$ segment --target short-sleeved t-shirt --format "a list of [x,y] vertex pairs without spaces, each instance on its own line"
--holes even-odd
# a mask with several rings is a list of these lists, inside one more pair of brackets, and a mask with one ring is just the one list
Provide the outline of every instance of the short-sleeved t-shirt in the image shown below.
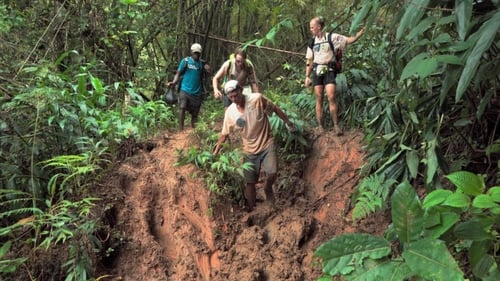
[[[268,112],[274,112],[274,104],[260,93],[251,93],[249,94],[243,94],[245,101],[244,112],[240,112],[235,103],[232,104],[226,109],[221,135],[229,135],[232,129],[239,129],[242,140],[243,147],[243,151],[248,154],[257,154],[268,148],[274,141],[270,124],[268,118]],[[267,103],[262,102],[266,99]]]
[[[334,59],[334,53],[332,49],[331,51],[330,45],[328,41],[328,33],[325,33],[323,38],[315,37],[313,47],[312,49],[308,46],[306,54],[306,59],[313,59],[313,63],[318,64],[327,64]],[[331,38],[334,48],[337,49],[337,48],[344,49],[346,46],[346,37],[340,34],[332,33]]]
[[227,81],[230,80],[238,80],[240,86],[245,87],[257,82],[257,80],[253,63],[246,58],[245,65],[242,69],[238,70],[235,64],[235,58],[231,58],[223,63],[222,68]]
[[200,60],[195,61],[192,57],[182,58],[177,71],[184,76],[181,81],[180,90],[190,95],[200,95],[202,92],[202,79],[204,68],[204,63]]

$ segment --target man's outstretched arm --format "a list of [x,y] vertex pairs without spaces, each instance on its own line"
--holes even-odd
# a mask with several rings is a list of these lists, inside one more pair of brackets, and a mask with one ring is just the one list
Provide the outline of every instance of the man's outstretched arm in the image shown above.
[[346,38],[346,42],[347,44],[351,44],[355,42],[364,34],[365,30],[364,26],[360,31],[357,32],[355,36],[348,37]]

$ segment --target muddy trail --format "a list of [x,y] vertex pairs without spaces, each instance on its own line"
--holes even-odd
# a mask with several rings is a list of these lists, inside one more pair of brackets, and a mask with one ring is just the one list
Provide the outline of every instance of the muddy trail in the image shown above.
[[97,275],[106,280],[154,281],[159,280],[198,280],[202,281],[215,280],[275,281],[288,280],[315,280],[321,276],[321,268],[312,257],[314,249],[337,234],[356,232],[379,233],[385,229],[384,217],[375,216],[355,225],[350,220],[350,196],[359,180],[357,170],[363,164],[362,133],[349,131],[339,138],[329,131],[311,139],[312,150],[310,156],[296,167],[280,167],[279,177],[274,186],[276,201],[275,206],[265,203],[263,190],[257,186],[257,205],[254,211],[247,213],[236,204],[228,202],[214,202],[197,169],[191,165],[175,167],[177,149],[187,149],[197,142],[190,129],[182,132],[168,133],[137,150],[116,167],[97,188],[96,192],[105,202],[104,220],[108,225],[108,232],[104,241],[108,250]]

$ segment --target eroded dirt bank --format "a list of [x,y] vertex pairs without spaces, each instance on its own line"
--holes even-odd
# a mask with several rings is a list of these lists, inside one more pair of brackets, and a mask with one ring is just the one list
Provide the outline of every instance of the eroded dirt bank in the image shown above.
[[[100,273],[104,280],[202,280],[247,280],[251,281],[316,280],[321,274],[321,269],[313,264],[312,252],[322,243],[338,234],[357,231],[349,220],[349,198],[358,180],[356,170],[362,165],[363,157],[361,146],[362,135],[356,132],[348,132],[339,138],[328,132],[316,137],[313,142],[311,156],[299,167],[281,167],[280,175],[274,188],[277,201],[273,207],[264,202],[263,190],[258,188],[258,205],[252,213],[246,213],[237,206],[222,202],[210,205],[210,194],[193,166],[174,167],[177,149],[186,149],[195,142],[188,131],[167,135],[155,141],[151,151],[142,150],[124,161],[100,186],[99,191],[107,203],[107,220],[118,235],[110,236],[107,242],[114,249],[103,263]],[[362,227],[364,232],[376,232],[374,225],[368,221]]]

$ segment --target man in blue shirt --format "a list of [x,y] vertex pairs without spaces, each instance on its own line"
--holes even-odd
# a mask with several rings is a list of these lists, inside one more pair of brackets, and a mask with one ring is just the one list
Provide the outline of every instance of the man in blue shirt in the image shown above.
[[202,101],[203,87],[203,76],[210,72],[210,66],[205,61],[201,59],[202,48],[200,44],[194,43],[191,47],[191,56],[182,59],[178,67],[176,74],[171,82],[167,83],[170,88],[180,82],[179,102],[180,112],[179,116],[180,126],[180,130],[184,129],[185,112],[188,111],[191,115],[191,125],[193,129],[198,119],[198,116]]

